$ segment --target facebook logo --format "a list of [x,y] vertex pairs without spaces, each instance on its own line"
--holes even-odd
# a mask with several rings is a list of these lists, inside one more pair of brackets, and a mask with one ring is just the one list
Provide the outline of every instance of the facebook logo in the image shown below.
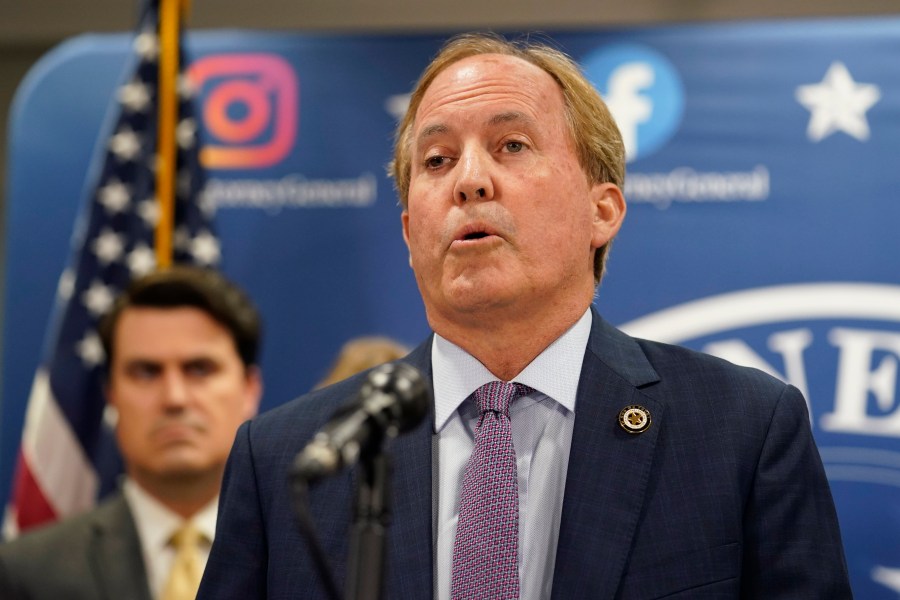
[[587,76],[604,98],[622,134],[628,163],[647,156],[661,148],[675,134],[681,121],[684,107],[684,91],[678,72],[666,57],[649,47],[630,44],[620,44],[601,48],[587,55],[581,62]]

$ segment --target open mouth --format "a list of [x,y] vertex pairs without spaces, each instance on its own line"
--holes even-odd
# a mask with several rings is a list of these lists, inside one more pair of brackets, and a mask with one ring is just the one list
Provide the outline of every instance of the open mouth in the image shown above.
[[461,249],[464,248],[489,248],[494,246],[490,242],[498,242],[503,239],[502,233],[490,224],[483,221],[472,221],[460,227],[456,231],[451,245]]

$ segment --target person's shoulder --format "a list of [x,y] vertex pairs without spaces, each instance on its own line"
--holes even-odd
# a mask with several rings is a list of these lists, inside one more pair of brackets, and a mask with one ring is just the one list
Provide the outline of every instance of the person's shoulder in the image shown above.
[[11,560],[21,564],[38,564],[59,553],[60,549],[79,545],[89,538],[93,531],[102,524],[110,523],[124,514],[120,511],[127,511],[123,498],[117,494],[93,509],[78,515],[50,524],[41,526],[23,533],[15,539],[0,545],[0,559],[7,563]]
[[725,385],[746,386],[763,389],[779,393],[788,385],[775,377],[756,368],[736,364],[722,358],[681,346],[643,339],[635,338],[635,342],[639,345],[647,358],[660,375],[681,380],[707,381]]
[[259,459],[263,457],[274,457],[280,460],[295,453],[319,431],[339,409],[355,401],[366,373],[362,373],[320,389],[313,390],[283,404],[261,413],[242,426],[238,433],[239,437],[243,436],[241,447],[245,448]]
[[[303,438],[303,434],[310,435],[328,421],[337,410],[358,400],[360,389],[373,368],[370,368],[335,383],[313,390],[258,415],[248,425],[253,439],[278,439],[288,432],[292,438]],[[430,348],[431,338],[429,338],[401,361],[421,369],[430,363]]]
[[641,382],[654,384],[664,389],[686,387],[699,390],[707,386],[724,391],[731,390],[738,392],[744,391],[780,395],[790,386],[779,379],[756,368],[741,366],[712,355],[681,346],[652,340],[633,337],[597,317],[594,326],[592,342],[595,354],[610,365],[618,365],[619,370],[630,374],[641,373]]
[[[115,534],[115,539],[127,538],[131,520],[130,512],[121,493],[110,498],[92,510],[56,523],[29,530],[17,538],[0,546],[0,598],[73,598],[97,597],[99,593],[95,579],[97,561],[103,561],[96,554],[104,532]],[[121,556],[122,547],[116,545],[117,560],[128,561],[127,557]],[[139,553],[139,546],[135,534],[134,549]],[[104,567],[116,569],[117,565]]]
[[360,373],[349,378],[316,390],[305,393],[287,402],[262,413],[253,419],[253,426],[261,428],[282,427],[289,423],[326,420],[334,410],[354,400],[365,377],[365,373]]
[[780,379],[756,368],[738,365],[721,358],[680,346],[642,339],[635,339],[659,377],[658,383],[642,390],[650,396],[663,399],[671,414],[714,415],[718,423],[734,422],[748,428],[756,422],[763,431],[777,414],[795,420],[808,415],[806,402],[800,390]]

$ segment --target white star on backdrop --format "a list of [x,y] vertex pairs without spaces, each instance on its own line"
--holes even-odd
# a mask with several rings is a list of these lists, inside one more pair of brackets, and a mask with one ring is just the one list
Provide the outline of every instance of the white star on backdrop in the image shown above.
[[130,111],[136,113],[144,113],[149,106],[151,100],[148,86],[140,81],[135,81],[124,85],[119,88],[118,98],[122,105]]
[[838,60],[831,64],[821,83],[798,86],[795,95],[796,100],[811,112],[807,133],[809,139],[815,143],[838,131],[842,131],[860,141],[868,140],[870,133],[866,113],[882,96],[877,85],[856,83],[845,65]]
[[877,566],[871,570],[872,579],[876,582],[881,584],[889,588],[895,592],[900,593],[900,569]]
[[136,37],[133,43],[133,48],[140,57],[148,61],[155,61],[159,53],[159,45],[157,35],[151,28],[143,32]]
[[123,255],[125,243],[124,236],[116,233],[112,230],[108,228],[103,228],[93,242],[92,247],[94,252],[101,264],[106,265],[119,260]]
[[219,242],[216,237],[212,235],[207,231],[202,231],[191,241],[190,248],[190,253],[198,263],[209,266],[216,264],[220,258],[221,251]]
[[182,73],[177,77],[176,87],[179,98],[185,100],[189,100],[195,97],[198,91],[197,86],[191,78]]
[[132,161],[140,154],[141,144],[139,137],[135,132],[127,128],[124,128],[111,137],[108,144],[111,152],[122,162],[128,162]]
[[107,185],[99,189],[98,194],[98,200],[104,207],[109,214],[116,214],[121,212],[127,208],[130,202],[130,190],[125,184],[112,178]]
[[189,229],[185,225],[180,225],[173,231],[173,244],[176,249],[186,252],[189,250],[192,239],[191,238]]
[[205,187],[199,194],[197,198],[197,203],[204,216],[208,219],[211,219],[215,216],[217,208],[215,201],[211,194],[208,194]]
[[176,128],[176,139],[180,148],[185,149],[189,149],[193,147],[196,142],[197,128],[197,124],[195,119],[188,118],[180,121]]
[[155,253],[151,248],[144,244],[140,244],[133,249],[127,256],[126,261],[133,277],[138,277],[146,274],[152,271],[156,265]]
[[94,331],[90,331],[85,337],[76,344],[76,353],[82,360],[88,368],[99,365],[105,360],[105,353],[100,338]]
[[192,189],[193,177],[191,171],[187,169],[183,169],[178,172],[176,180],[176,196],[181,200],[188,200]]
[[114,431],[117,425],[118,421],[118,412],[116,408],[110,403],[106,403],[104,408],[103,417],[103,422],[105,426],[109,428],[109,430]]
[[94,280],[89,288],[83,292],[81,299],[88,311],[95,317],[99,317],[107,312],[114,300],[114,295],[110,287],[105,285],[100,280]]
[[398,121],[402,119],[406,112],[410,103],[411,94],[399,94],[389,96],[384,103],[384,109]]
[[141,218],[150,228],[154,228],[158,222],[160,217],[160,211],[157,200],[154,196],[138,203],[137,212]]

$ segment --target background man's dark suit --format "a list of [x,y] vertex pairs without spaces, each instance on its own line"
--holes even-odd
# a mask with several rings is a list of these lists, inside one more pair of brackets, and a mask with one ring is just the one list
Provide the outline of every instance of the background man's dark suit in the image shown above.
[[[553,587],[553,598],[797,598],[814,590],[816,599],[850,597],[839,532],[824,472],[813,442],[803,397],[793,388],[758,372],[680,348],[634,340],[604,323],[596,312],[581,374]],[[338,406],[352,398],[361,382],[358,377],[300,398],[241,427],[225,475],[216,539],[198,599],[206,600],[263,598],[324,597],[291,509],[287,475],[291,460]],[[389,534],[386,598],[431,598],[432,592],[432,425],[430,421],[398,439],[391,449],[395,460],[394,521]],[[311,510],[338,581],[344,580],[352,487],[350,472],[316,485],[311,494]],[[652,412],[652,426],[642,434],[628,434],[616,423],[619,410],[635,403]],[[430,341],[413,351],[407,361],[430,375]]]
[[151,600],[138,535],[128,506],[122,494],[116,494],[95,509],[85,514],[25,535],[14,542],[0,546],[0,597],[4,600]]

